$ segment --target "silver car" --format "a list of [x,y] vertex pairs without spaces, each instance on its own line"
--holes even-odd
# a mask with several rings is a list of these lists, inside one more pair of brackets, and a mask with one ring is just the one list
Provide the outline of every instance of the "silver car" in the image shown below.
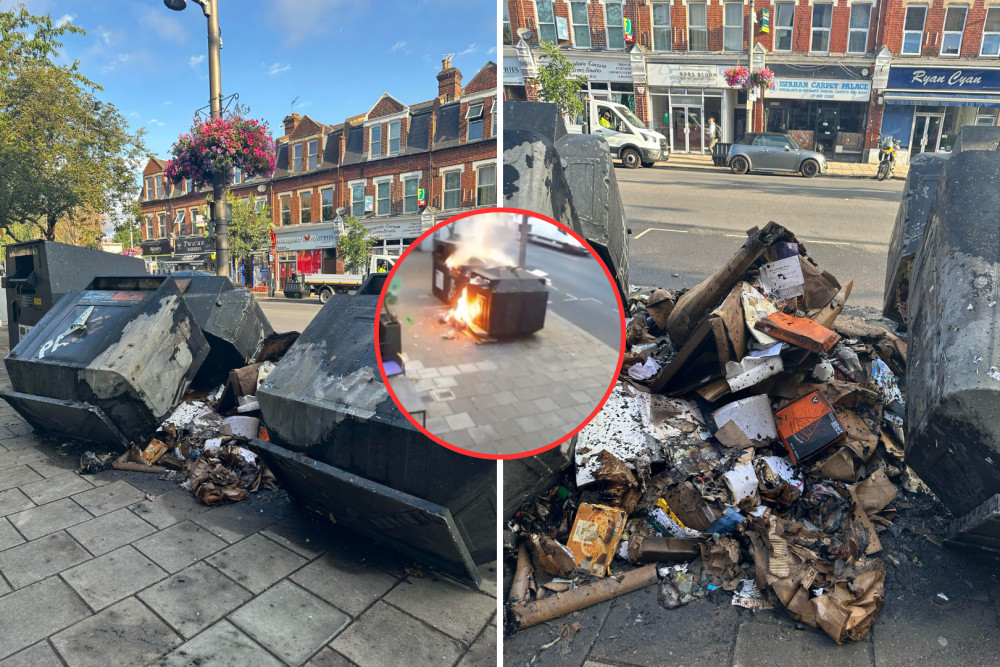
[[791,136],[783,133],[746,133],[731,146],[726,163],[734,174],[744,174],[750,171],[799,172],[806,177],[812,177],[827,171],[827,163],[822,153],[802,149]]

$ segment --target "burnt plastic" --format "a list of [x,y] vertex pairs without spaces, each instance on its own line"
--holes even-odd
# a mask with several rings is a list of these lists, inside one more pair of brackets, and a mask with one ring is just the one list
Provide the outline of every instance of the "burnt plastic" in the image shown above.
[[68,291],[86,287],[96,274],[137,276],[147,274],[143,259],[44,240],[36,240],[6,245],[6,274],[1,285],[7,290],[7,302],[10,348],[13,349],[30,328],[36,325],[54,304]]
[[[399,411],[381,380],[376,364],[373,338],[378,297],[373,283],[366,282],[356,295],[333,295],[257,391],[261,412],[272,442],[284,449],[298,452],[316,461],[353,475],[358,482],[373,483],[450,510],[454,533],[448,545],[436,539],[418,544],[427,561],[454,577],[477,582],[480,575],[470,564],[494,561],[496,530],[496,462],[468,457],[442,447],[417,431]],[[361,531],[371,530],[365,522],[389,522],[388,518],[362,498],[338,497],[336,504],[326,502],[320,477],[313,492],[301,487],[297,497]],[[427,524],[428,518],[400,507],[394,516],[401,530]],[[451,541],[461,545],[470,558],[453,558]],[[286,485],[294,477],[279,465],[275,471]],[[372,536],[394,547],[399,543],[394,535]],[[441,554],[447,554],[448,567],[441,566]]]
[[505,267],[471,270],[467,294],[477,305],[474,323],[492,337],[503,338],[526,336],[542,329],[544,325],[549,291],[541,279],[520,269]]
[[84,290],[70,290],[4,359],[13,389],[0,393],[37,431],[50,435],[110,445],[127,446],[130,441],[142,442],[153,432],[181,398],[209,352],[209,346],[173,279],[166,276],[98,277]]

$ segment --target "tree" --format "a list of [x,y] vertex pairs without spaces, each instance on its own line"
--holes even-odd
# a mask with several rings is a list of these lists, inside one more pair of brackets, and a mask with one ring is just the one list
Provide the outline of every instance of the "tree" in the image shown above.
[[115,225],[112,240],[115,243],[120,243],[124,249],[139,247],[142,239],[141,230],[144,220],[141,209],[141,205],[138,201],[134,201],[127,214]]
[[230,256],[239,264],[247,260],[255,253],[265,248],[270,236],[270,230],[272,225],[270,208],[265,204],[258,210],[256,204],[258,198],[239,199],[231,192],[227,192],[226,198],[227,202],[232,205],[232,219],[228,226]]
[[[15,224],[34,226],[50,241],[56,238],[58,226],[62,225],[61,237],[91,240],[91,219],[103,217],[121,202],[133,199],[136,188],[135,166],[145,153],[142,130],[132,133],[124,116],[112,105],[96,98],[101,88],[78,73],[76,64],[60,67],[50,60],[59,53],[57,37],[67,32],[83,34],[82,30],[68,24],[54,28],[50,17],[33,17],[22,8],[18,11],[0,12],[0,172],[5,176],[0,183],[0,228],[11,230]],[[66,232],[81,223],[87,230]]]
[[340,236],[338,242],[338,254],[343,257],[347,273],[362,273],[367,263],[370,249],[378,240],[359,220],[352,215],[344,217],[344,231]]
[[541,53],[540,59],[545,62],[538,70],[537,80],[540,88],[539,95],[543,101],[554,103],[565,114],[574,117],[583,112],[584,104],[577,94],[580,89],[586,85],[586,80],[582,77],[574,74],[574,65],[568,60],[554,43],[542,41],[539,46]]

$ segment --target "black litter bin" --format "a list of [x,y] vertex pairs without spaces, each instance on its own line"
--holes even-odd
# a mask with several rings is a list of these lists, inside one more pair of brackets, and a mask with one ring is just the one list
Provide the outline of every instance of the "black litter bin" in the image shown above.
[[219,276],[197,276],[177,279],[177,283],[192,314],[210,344],[211,352],[195,378],[195,385],[202,387],[214,386],[225,382],[229,372],[253,362],[265,339],[273,333],[273,329],[250,290],[236,288],[228,278]]
[[254,442],[285,489],[305,504],[458,580],[479,585],[482,581],[475,565],[495,560],[496,534],[496,462],[465,456],[442,447],[417,431],[399,411],[383,384],[376,363],[373,336],[378,298],[372,277],[355,295],[333,295],[256,392],[272,443]]
[[712,158],[714,166],[726,167],[728,156],[733,143],[727,143],[717,142],[712,149]]
[[289,280],[284,284],[283,293],[286,298],[304,298],[310,295],[310,289],[301,282]]
[[13,390],[0,392],[1,396],[38,431],[52,436],[127,447],[130,441],[144,443],[182,397],[209,351],[209,345],[172,278],[164,276],[138,277],[98,277],[84,290],[69,291],[4,359]]
[[6,274],[1,285],[6,289],[10,348],[13,349],[32,327],[36,325],[54,304],[68,291],[83,289],[97,274],[137,276],[147,274],[143,259],[44,240],[36,240],[6,245]]

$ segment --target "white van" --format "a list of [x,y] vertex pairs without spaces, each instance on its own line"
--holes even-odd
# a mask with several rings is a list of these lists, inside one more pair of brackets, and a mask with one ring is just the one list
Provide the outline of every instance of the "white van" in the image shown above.
[[578,129],[582,133],[602,136],[607,142],[612,155],[620,159],[623,166],[634,169],[640,166],[651,167],[657,162],[663,162],[669,159],[670,152],[666,137],[662,134],[651,130],[624,105],[604,100],[597,100],[588,98],[585,102],[583,125],[570,126],[570,130]]
[[590,251],[574,237],[561,228],[546,221],[531,219],[529,223],[528,240],[539,244],[548,245],[571,253],[585,255]]

